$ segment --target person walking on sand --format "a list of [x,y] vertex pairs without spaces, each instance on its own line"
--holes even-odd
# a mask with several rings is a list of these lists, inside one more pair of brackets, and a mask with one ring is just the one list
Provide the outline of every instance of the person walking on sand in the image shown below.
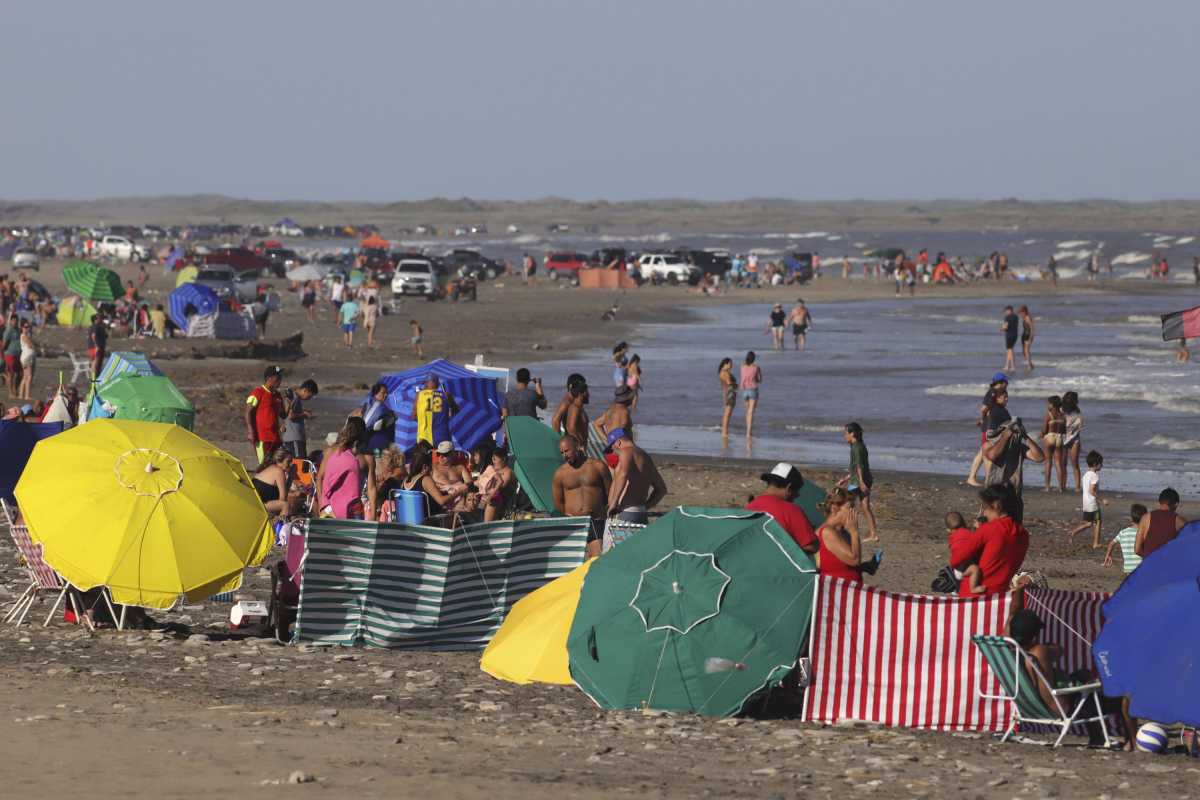
[[878,541],[877,522],[870,503],[871,491],[873,484],[873,475],[870,468],[868,451],[863,440],[863,429],[859,422],[850,422],[843,427],[843,440],[849,445],[850,453],[849,471],[836,485],[846,488],[860,500],[860,505],[868,524],[868,535],[863,541]]
[[18,399],[32,400],[32,385],[36,368],[37,350],[33,335],[32,325],[28,320],[23,320],[21,326],[20,341],[20,360],[21,372]]
[[1092,549],[1098,549],[1102,546],[1100,542],[1100,535],[1102,520],[1100,505],[1108,505],[1109,501],[1101,496],[1099,486],[1100,480],[1099,475],[1103,466],[1103,457],[1099,452],[1094,450],[1087,453],[1086,461],[1088,468],[1082,479],[1082,522],[1068,533],[1068,542],[1073,543],[1075,536],[1088,528],[1092,528]]
[[773,349],[777,351],[782,351],[785,328],[785,323],[787,315],[783,308],[782,304],[776,303],[772,308],[769,314],[769,320],[766,332],[773,336]]
[[1006,355],[1003,370],[1010,371],[1015,369],[1014,349],[1019,335],[1020,318],[1015,314],[1012,305],[1004,307],[1004,314],[1000,330],[1004,334]]
[[1021,340],[1023,355],[1026,365],[1026,369],[1029,373],[1034,370],[1035,366],[1033,362],[1031,353],[1033,343],[1035,336],[1035,321],[1026,305],[1021,305],[1018,311],[1018,315],[1021,322]]
[[1066,420],[1062,410],[1062,399],[1058,396],[1050,396],[1047,400],[1047,406],[1041,433],[1041,438],[1045,455],[1044,478],[1044,491],[1051,492],[1053,472],[1056,466],[1059,473],[1060,492],[1066,492],[1066,454],[1062,445],[1066,431]]
[[419,322],[415,319],[410,319],[410,343],[412,352],[420,359],[424,358],[423,350],[421,346],[423,335],[423,330]]
[[353,338],[357,325],[357,321],[360,316],[360,309],[357,303],[351,299],[347,299],[341,305],[338,312],[343,333],[343,338],[345,346],[349,348],[353,347]]
[[617,458],[608,495],[607,521],[602,550],[606,552],[629,535],[627,530],[621,530],[622,525],[645,525],[648,521],[648,511],[666,496],[668,490],[650,455],[635,445],[624,430],[618,429],[608,433],[606,451],[616,454]]
[[797,305],[790,311],[789,320],[791,325],[795,351],[805,350],[807,330],[812,326],[812,316],[802,298],[797,298]]
[[301,305],[305,312],[309,322],[316,322],[316,312],[317,292],[316,283],[312,280],[304,282],[301,292]]
[[758,404],[760,387],[762,382],[762,369],[755,363],[756,355],[754,351],[748,351],[741,367],[739,384],[742,398],[745,408],[746,437],[751,439],[754,415]]
[[366,303],[362,312],[363,322],[367,335],[367,341],[368,347],[375,347],[374,336],[375,330],[379,314],[379,306],[375,295],[372,294],[367,297]]
[[738,389],[738,383],[732,374],[733,360],[727,357],[721,360],[718,369],[718,378],[722,393],[723,407],[721,425],[721,434],[723,439],[727,438],[729,433],[729,424],[735,407]]

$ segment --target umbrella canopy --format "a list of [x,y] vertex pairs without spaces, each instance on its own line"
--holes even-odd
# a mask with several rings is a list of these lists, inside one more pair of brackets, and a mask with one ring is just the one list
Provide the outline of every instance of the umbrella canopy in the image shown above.
[[90,325],[92,320],[96,313],[96,308],[78,296],[68,296],[61,301],[56,312],[56,318],[59,325],[65,327],[82,327]]
[[119,276],[112,271],[86,261],[75,261],[66,265],[63,270],[63,278],[69,290],[88,300],[102,302],[111,302],[122,296],[124,291]]
[[534,682],[571,685],[567,654],[567,638],[579,599],[584,579],[594,560],[590,560],[527,595],[515,604],[483,653],[480,666],[483,671],[501,680],[521,684]]
[[34,541],[42,543],[45,560],[77,588],[107,586],[118,603],[158,608],[169,608],[183,594],[195,601],[239,585],[243,568],[262,561],[274,542],[267,515],[240,461],[178,426],[142,421],[97,420],[38,443],[14,492]]
[[417,426],[412,414],[415,395],[422,388],[428,375],[437,375],[443,389],[454,399],[460,410],[450,420],[449,426],[453,443],[459,451],[468,451],[500,428],[501,423],[499,397],[495,379],[482,377],[450,361],[438,359],[423,366],[401,372],[382,375],[379,379],[389,390],[387,404],[396,414],[396,444],[402,449],[408,449],[416,443]]
[[187,266],[179,270],[176,281],[176,288],[186,283],[192,283],[197,279],[199,272],[198,268],[194,266]]
[[152,361],[142,353],[127,351],[115,351],[108,356],[93,384],[88,403],[88,419],[111,417],[112,413],[104,408],[98,397],[98,393],[104,389],[108,384],[120,376],[128,374],[141,375],[162,375],[162,373]]
[[391,243],[377,234],[373,234],[361,240],[360,244],[360,248],[365,249],[388,249]]
[[182,394],[170,379],[159,375],[146,376],[133,374],[128,374],[119,377],[104,386],[97,395],[102,405],[110,407],[114,410],[110,416],[116,419],[138,420],[169,423],[193,430],[195,413],[193,405]]
[[199,315],[217,314],[219,307],[219,300],[215,291],[207,286],[194,283],[186,283],[173,290],[168,299],[168,311],[173,322],[182,330],[187,331],[187,316],[185,312],[189,304],[193,306]]
[[14,490],[37,443],[43,439],[63,431],[64,427],[62,422],[48,423],[26,423],[15,420],[0,420],[0,453],[4,454],[0,461],[0,498],[9,503],[15,503]]
[[328,273],[328,269],[321,265],[310,263],[308,264],[303,264],[288,271],[286,274],[288,280],[299,282],[302,281],[323,280]]
[[1200,727],[1200,616],[1196,612],[1200,605],[1200,521],[1185,526],[1176,538],[1151,554],[1130,574],[1103,607],[1105,624],[1091,649],[1107,696],[1129,696],[1131,715],[1164,723],[1178,722]]
[[826,496],[826,490],[805,477],[805,483],[801,488],[794,502],[801,509],[815,531],[824,521],[827,516],[820,507]]
[[506,435],[513,458],[513,469],[520,485],[538,512],[554,512],[552,482],[554,473],[563,462],[558,445],[560,436],[547,426],[534,418],[521,416],[509,416],[505,422]]
[[736,714],[750,697],[794,669],[809,627],[816,570],[813,561],[769,515],[723,509],[679,507],[596,560],[586,577],[567,643],[571,677],[600,707],[614,709],[654,708],[716,716]]

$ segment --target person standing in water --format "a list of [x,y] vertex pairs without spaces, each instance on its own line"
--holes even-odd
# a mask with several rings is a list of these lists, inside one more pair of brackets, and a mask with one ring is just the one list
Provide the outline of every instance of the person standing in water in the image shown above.
[[1019,317],[1015,314],[1012,305],[1004,307],[1004,315],[1000,330],[1004,334],[1006,355],[1003,369],[1010,371],[1015,369],[1014,349],[1018,338],[1020,321]]
[[792,310],[789,316],[789,320],[791,324],[795,350],[799,351],[805,349],[807,331],[812,324],[812,315],[806,307],[802,298],[798,298],[797,304]]
[[1032,360],[1031,350],[1035,335],[1035,322],[1027,306],[1022,304],[1017,312],[1022,325],[1021,332],[1021,339],[1022,349],[1027,371],[1033,371],[1035,365]]
[[769,324],[766,332],[772,335],[773,339],[773,349],[777,351],[783,351],[783,340],[787,315],[783,308],[782,304],[777,303],[772,308],[769,314]]
[[759,391],[762,380],[762,370],[756,363],[756,355],[754,351],[749,351],[741,368],[739,384],[743,401],[745,406],[746,436],[749,440],[752,436],[753,420],[759,398]]
[[718,369],[718,377],[722,392],[723,408],[721,424],[721,434],[723,439],[728,437],[730,420],[735,407],[738,388],[738,383],[732,374],[732,359],[725,357],[720,363]]

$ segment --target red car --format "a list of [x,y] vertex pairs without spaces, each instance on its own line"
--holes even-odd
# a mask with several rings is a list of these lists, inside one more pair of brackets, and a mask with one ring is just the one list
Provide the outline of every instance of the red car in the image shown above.
[[226,265],[231,267],[237,272],[255,271],[261,275],[267,275],[274,271],[270,260],[246,248],[221,248],[212,251],[204,256],[204,264],[209,265]]
[[571,280],[577,280],[579,270],[589,268],[587,256],[575,252],[563,251],[547,253],[544,259],[544,267],[551,279],[565,278]]

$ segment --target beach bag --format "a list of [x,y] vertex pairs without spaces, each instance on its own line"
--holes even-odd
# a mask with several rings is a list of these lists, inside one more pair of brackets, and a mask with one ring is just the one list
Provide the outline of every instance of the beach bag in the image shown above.
[[931,590],[938,593],[955,594],[959,591],[960,580],[955,576],[955,570],[949,565],[945,565],[937,573],[931,585]]

